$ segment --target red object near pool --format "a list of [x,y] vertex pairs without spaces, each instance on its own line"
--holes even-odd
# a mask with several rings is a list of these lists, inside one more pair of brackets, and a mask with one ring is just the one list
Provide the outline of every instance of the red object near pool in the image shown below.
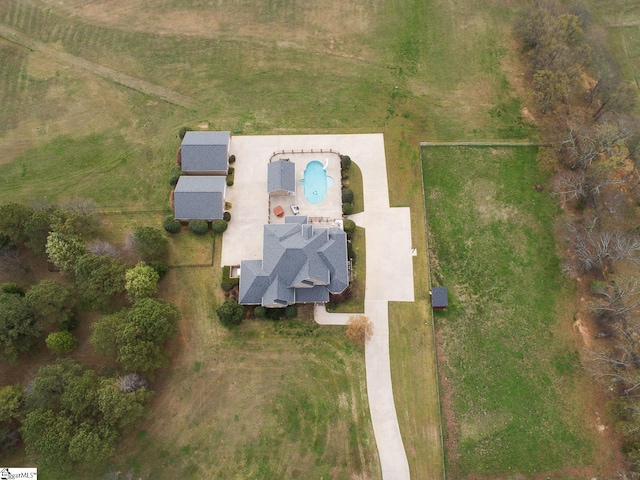
[[278,217],[282,217],[284,214],[284,209],[280,206],[276,206],[273,210],[275,215]]

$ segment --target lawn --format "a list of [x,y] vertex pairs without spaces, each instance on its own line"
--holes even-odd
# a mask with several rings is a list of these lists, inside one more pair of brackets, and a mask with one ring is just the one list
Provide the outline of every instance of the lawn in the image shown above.
[[575,393],[583,388],[585,382],[574,343],[566,333],[572,320],[560,307],[564,296],[572,292],[561,276],[552,231],[557,209],[548,196],[536,191],[532,186],[546,183],[547,177],[537,166],[535,148],[454,148],[432,147],[423,149],[423,164],[434,282],[449,287],[450,307],[446,312],[437,314],[435,320],[441,340],[442,377],[445,390],[450,391],[448,408],[453,414],[447,421],[447,464],[450,473],[455,479],[478,473],[485,476],[528,475],[599,463],[592,455],[594,446],[584,420],[585,400],[576,402]]

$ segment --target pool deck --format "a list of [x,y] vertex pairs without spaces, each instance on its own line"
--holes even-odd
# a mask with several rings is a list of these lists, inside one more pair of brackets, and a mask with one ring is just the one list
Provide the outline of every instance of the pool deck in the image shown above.
[[[230,145],[230,154],[236,155],[236,162],[232,165],[235,169],[233,186],[227,187],[225,201],[232,203],[231,213],[232,219],[224,236],[221,265],[239,265],[242,260],[262,259],[262,245],[263,225],[269,223],[283,223],[284,219],[276,216],[272,210],[279,205],[284,209],[286,215],[293,215],[290,206],[296,203],[300,210],[299,215],[305,215],[315,220],[316,225],[326,227],[334,224],[334,219],[342,219],[341,180],[340,160],[337,154],[328,153],[329,148],[339,152],[350,150],[349,143],[344,141],[345,137],[355,137],[351,135],[292,135],[288,136],[233,136]],[[333,178],[333,185],[329,187],[325,199],[321,204],[315,205],[308,202],[305,197],[301,182],[307,162],[317,160],[324,164],[328,158],[327,175]],[[267,192],[267,166],[270,160],[288,159],[296,164],[296,194],[270,197]],[[342,142],[335,142],[335,138],[343,138]],[[293,151],[305,153],[287,153]]]

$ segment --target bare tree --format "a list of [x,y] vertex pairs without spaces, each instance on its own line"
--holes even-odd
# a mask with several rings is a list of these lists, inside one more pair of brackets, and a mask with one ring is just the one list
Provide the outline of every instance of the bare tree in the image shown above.
[[97,239],[87,244],[87,251],[96,255],[101,256],[106,255],[116,259],[120,259],[121,255],[120,251],[112,244],[104,240]]
[[349,339],[361,345],[363,345],[370,339],[373,334],[373,325],[369,319],[369,318],[363,315],[353,315],[348,319],[346,333]]
[[84,215],[96,215],[97,207],[94,201],[90,199],[85,199],[76,197],[74,198],[65,199],[59,202],[59,206],[61,209],[68,210]]
[[[599,298],[592,304],[592,311],[594,315],[603,320],[625,320],[640,304],[640,281],[634,277],[629,275],[625,275],[614,278],[610,283],[604,283],[596,289],[594,293],[598,294]],[[618,332],[622,334],[625,332]]]
[[635,236],[624,234],[620,232],[602,229],[599,224],[598,217],[595,217],[587,223],[578,222],[574,223],[564,222],[564,238],[568,243],[572,257],[569,263],[565,265],[565,270],[569,273],[588,272],[596,268],[603,272],[611,269],[614,261],[622,260],[637,261],[637,253],[640,249],[640,242]]
[[115,384],[120,391],[124,393],[131,393],[136,391],[142,388],[148,389],[148,382],[146,378],[141,375],[137,373],[131,373],[119,377],[115,380]]
[[0,248],[0,270],[1,270],[13,273],[25,273],[29,270],[24,258],[16,248],[8,247]]
[[584,169],[591,165],[598,157],[598,152],[596,144],[592,135],[587,129],[582,128],[572,127],[569,131],[566,138],[562,142],[562,148],[563,158],[566,164],[572,169]]

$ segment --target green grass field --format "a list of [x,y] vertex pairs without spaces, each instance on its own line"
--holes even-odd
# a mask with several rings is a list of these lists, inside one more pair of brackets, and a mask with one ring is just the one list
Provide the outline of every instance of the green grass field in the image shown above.
[[592,457],[593,445],[583,419],[585,406],[576,400],[575,395],[584,381],[573,342],[566,333],[572,319],[560,308],[564,296],[572,292],[561,276],[553,236],[553,221],[557,211],[548,196],[534,190],[535,183],[545,184],[547,179],[536,164],[536,148],[454,148],[432,147],[423,149],[424,177],[431,246],[434,255],[433,274],[436,282],[450,289],[450,308],[435,319],[442,336],[442,374],[450,391],[454,420],[449,422],[447,462],[455,479],[476,473],[489,476],[519,473],[529,475],[601,462]]
[[[418,143],[430,140],[535,139],[536,132],[523,113],[515,90],[522,78],[509,35],[509,23],[516,6],[503,2],[357,0],[352,2],[310,2],[162,0],[119,0],[117,10],[99,2],[26,0],[0,3],[0,23],[52,48],[172,90],[193,100],[193,108],[179,107],[105,79],[90,68],[80,69],[0,38],[0,203],[87,196],[98,202],[115,243],[140,216],[137,211],[153,212],[145,220],[160,222],[168,207],[168,178],[179,141],[179,127],[240,131],[244,134],[384,132],[389,172],[391,204],[412,207],[412,237],[419,252],[415,265],[417,303],[390,306],[393,383],[399,419],[412,473],[420,479],[442,478],[432,334],[419,328],[429,323],[426,241]],[[180,303],[185,316],[173,366],[160,375],[150,420],[119,449],[115,468],[157,478],[380,478],[377,453],[368,413],[362,352],[347,345],[340,329],[314,327],[304,311],[302,325],[251,322],[230,334],[217,325],[214,309],[222,299],[219,268],[174,269],[165,282],[163,295]],[[173,265],[207,262],[211,253],[209,239],[195,240],[175,237],[171,261]]]

